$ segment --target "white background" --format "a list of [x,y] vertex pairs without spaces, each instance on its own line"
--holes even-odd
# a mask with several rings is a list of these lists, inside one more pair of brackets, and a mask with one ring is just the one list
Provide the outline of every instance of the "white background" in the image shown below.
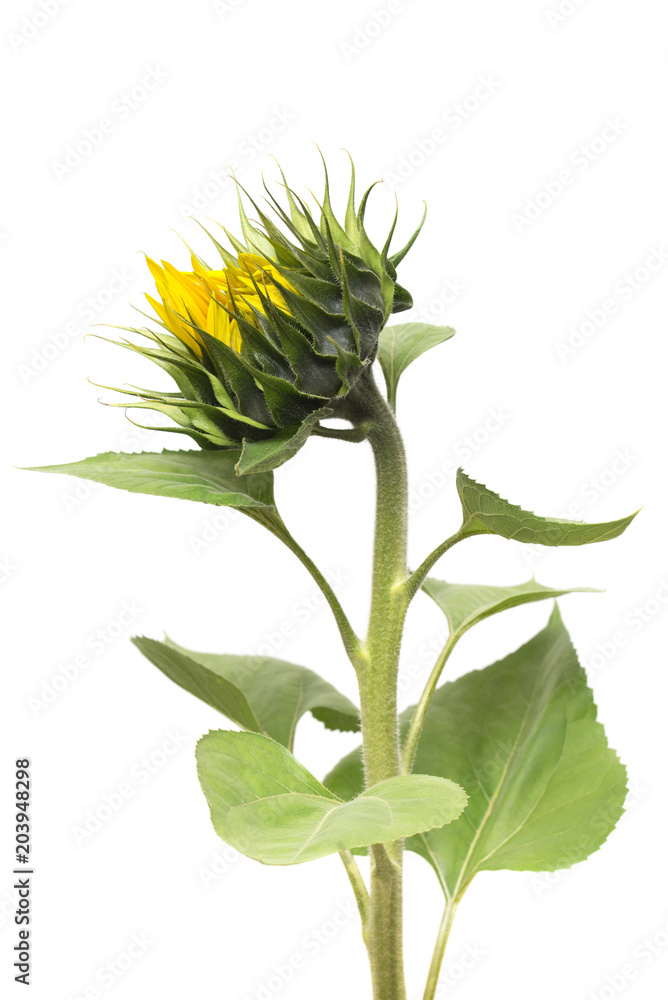
[[[563,0],[488,2],[248,0],[224,2],[5,0],[1,17],[3,126],[1,246],[5,381],[2,608],[4,621],[2,800],[10,806],[13,759],[30,755],[34,773],[34,987],[35,1000],[166,998],[369,997],[365,958],[338,858],[284,870],[235,857],[214,835],[194,771],[193,742],[221,717],[165,680],[128,642],[131,633],[169,634],[185,645],[213,651],[252,652],[271,643],[279,656],[314,667],[354,698],[355,686],[332,624],[304,570],[255,524],[205,506],[133,495],[11,468],[74,460],[104,450],[155,450],[181,439],[133,430],[121,411],[97,405],[112,394],[87,383],[158,385],[160,373],[131,354],[83,336],[91,321],[129,324],[151,282],[140,251],[188,265],[178,234],[205,250],[190,213],[236,226],[234,192],[222,174],[229,163],[255,192],[278,155],[296,189],[320,188],[322,172],[311,139],[323,145],[340,198],[345,198],[346,146],[355,157],[362,185],[383,176],[371,210],[372,231],[384,236],[397,190],[404,238],[428,201],[428,224],[400,272],[416,303],[414,316],[457,326],[457,337],[414,365],[400,387],[399,414],[409,450],[413,505],[411,556],[414,563],[460,523],[451,469],[458,464],[503,495],[541,513],[602,521],[645,507],[624,537],[603,545],[534,553],[494,538],[473,539],[446,557],[438,575],[463,582],[518,583],[534,573],[544,584],[607,587],[606,594],[565,597],[562,610],[592,682],[607,733],[631,772],[631,808],[608,843],[590,861],[558,876],[502,873],[480,875],[459,910],[439,995],[465,1000],[487,997],[655,1000],[668,971],[665,888],[665,623],[668,592],[665,504],[666,167],[665,101],[668,72],[665,10],[658,0]],[[283,517],[325,570],[338,576],[340,597],[361,628],[367,603],[373,484],[367,447],[312,441],[276,478]],[[440,910],[439,890],[422,859],[407,858],[407,950],[411,1000],[419,1000]],[[527,640],[547,620],[547,604],[489,620],[460,644],[449,676],[485,665]],[[443,629],[438,610],[424,597],[413,608],[403,661],[424,679],[430,664],[424,649]],[[303,722],[296,751],[320,777],[356,740],[326,732],[310,718]],[[0,889],[2,980],[12,978],[11,810],[2,822]],[[83,840],[76,830],[125,782],[133,793],[101,828]],[[135,933],[151,942],[119,979],[98,970],[124,957]],[[75,656],[89,663],[48,705],[39,704]],[[296,954],[305,967],[284,986],[261,989]],[[110,123],[88,156],[75,152],[103,118]],[[454,987],[466,951],[478,957]],[[417,699],[419,678],[401,694],[405,705]],[[167,755],[160,748],[176,732],[179,748]],[[117,627],[124,604],[136,618]],[[646,961],[646,938],[658,954]]]

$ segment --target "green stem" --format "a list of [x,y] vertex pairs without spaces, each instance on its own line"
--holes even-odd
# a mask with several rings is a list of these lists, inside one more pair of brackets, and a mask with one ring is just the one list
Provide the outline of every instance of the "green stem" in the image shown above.
[[452,536],[447,539],[433,550],[418,568],[412,573],[407,582],[406,586],[411,598],[417,593],[427,577],[430,571],[438,560],[451,548],[466,537],[470,537],[466,532],[467,525],[465,524]]
[[412,769],[420,737],[429,705],[445,665],[461,634],[455,632],[450,635],[436,661],[421,696],[417,707],[412,719],[402,752],[402,763],[404,773],[408,774]]
[[423,997],[423,1000],[435,1000],[440,974],[446,948],[459,900],[451,898],[447,901],[436,942]]
[[369,894],[358,866],[350,850],[342,850],[340,855],[350,881],[359,911],[362,925],[362,934],[366,944],[368,936],[367,930],[368,926]]
[[[405,584],[408,575],[406,558],[408,493],[405,452],[402,438],[392,412],[379,392],[369,372],[360,378],[348,400],[346,416],[357,426],[365,425],[375,461],[377,483],[371,607],[367,635],[358,666],[363,752],[366,787],[401,774],[400,738],[397,711],[397,681],[400,647],[408,601]],[[402,877],[403,841],[372,846],[369,916],[367,944],[370,958],[374,1000],[406,1000],[403,954],[403,922]]]
[[[270,518],[266,518],[260,522],[285,544],[288,549],[296,556],[318,585],[328,603],[338,627],[345,650],[352,664],[357,668],[359,663],[362,649],[362,643],[353,628],[340,602],[333,589],[316,564],[292,536],[278,514],[274,514]],[[259,521],[260,517],[254,517]]]
[[319,437],[329,438],[356,443],[366,440],[367,432],[363,426],[350,429],[333,428],[329,428],[317,423],[312,433]]

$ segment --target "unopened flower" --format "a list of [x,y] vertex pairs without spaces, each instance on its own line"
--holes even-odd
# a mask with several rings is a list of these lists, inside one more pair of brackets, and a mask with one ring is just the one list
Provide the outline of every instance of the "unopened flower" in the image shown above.
[[181,271],[168,262],[147,261],[156,285],[157,296],[147,296],[162,330],[128,328],[152,342],[145,346],[123,340],[123,345],[153,360],[173,377],[179,392],[126,391],[137,398],[132,407],[155,409],[173,419],[178,426],[166,429],[188,434],[204,448],[235,448],[281,435],[280,442],[293,439],[301,445],[321,419],[336,413],[337,405],[376,356],[379,334],[391,314],[411,307],[411,295],[396,282],[396,268],[414,242],[422,223],[402,250],[390,256],[389,247],[396,222],[396,215],[382,250],[374,247],[363,225],[371,185],[356,208],[353,167],[347,206],[341,224],[332,209],[326,168],[324,197],[316,218],[310,208],[284,183],[287,205],[283,206],[268,190],[271,216],[251,200],[259,221],[251,225],[240,197],[239,210],[243,242],[225,230],[232,247],[229,251],[211,236],[221,263],[214,269],[192,253],[191,270]]

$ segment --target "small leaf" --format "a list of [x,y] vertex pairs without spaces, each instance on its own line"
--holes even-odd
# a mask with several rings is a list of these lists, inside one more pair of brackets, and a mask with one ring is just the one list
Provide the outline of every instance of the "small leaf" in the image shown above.
[[195,450],[177,451],[163,451],[159,453],[119,453],[109,452],[69,464],[33,468],[28,470],[71,475],[135,493],[163,496],[241,508],[274,508],[273,477],[269,474],[238,476],[234,467],[240,456],[237,449],[212,452]]
[[239,475],[255,474],[269,471],[280,466],[294,456],[305,443],[319,420],[331,415],[332,410],[325,407],[312,412],[299,426],[284,429],[265,440],[251,442],[244,440],[240,457],[236,467]]
[[459,469],[457,475],[457,486],[464,513],[463,537],[484,533],[493,533],[505,538],[525,543],[540,544],[547,546],[578,545],[608,540],[620,536],[638,513],[610,522],[594,524],[539,516],[507,501],[472,479]]
[[[613,750],[609,748],[602,725],[597,721],[593,696],[556,608],[547,627],[522,648],[484,670],[474,671],[437,689],[429,707],[414,764],[421,772],[448,776],[467,790],[471,801],[462,819],[450,827],[412,837],[405,845],[431,863],[447,896],[458,900],[471,879],[481,870],[555,871],[582,861],[602,845],[620,818],[626,793],[626,771]],[[343,799],[357,794],[363,780],[360,754],[357,750],[339,762],[324,783]],[[402,713],[402,729],[406,730],[415,708]]]
[[210,808],[213,825],[218,835],[241,853],[267,864],[288,865],[312,860],[342,851],[395,840],[441,826],[458,817],[467,802],[463,790],[446,779],[420,775],[393,778],[375,785],[350,802],[344,802],[332,794],[282,746],[266,737],[252,733],[235,733],[218,730],[210,732],[199,741],[196,752],[200,782]]
[[385,328],[380,334],[378,356],[387,384],[388,398],[394,409],[396,402],[396,393],[400,376],[410,364],[426,351],[450,339],[455,333],[454,328],[433,326],[425,323],[407,323]]
[[325,680],[309,669],[275,658],[255,656],[206,654],[187,650],[170,641],[162,642],[144,637],[135,637],[132,641],[143,654],[171,680],[222,713],[245,730],[264,734],[292,750],[296,724],[309,711],[330,730],[359,731],[359,712],[355,705]]
[[463,634],[474,625],[493,615],[520,605],[557,597],[576,592],[600,592],[589,588],[572,588],[556,589],[543,586],[532,579],[523,584],[505,587],[463,584],[453,584],[428,578],[423,585],[423,589],[437,604],[445,614],[449,624],[451,634]]

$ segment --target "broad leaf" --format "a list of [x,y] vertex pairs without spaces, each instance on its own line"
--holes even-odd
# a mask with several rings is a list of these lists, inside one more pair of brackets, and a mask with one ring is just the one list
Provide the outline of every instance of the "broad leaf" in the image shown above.
[[29,470],[71,475],[136,493],[163,496],[241,508],[274,508],[273,477],[267,473],[243,476],[236,475],[235,465],[239,458],[239,450],[214,451],[187,450],[156,453],[119,453],[109,452],[74,463],[54,466],[37,467]]
[[344,802],[329,791],[280,744],[258,734],[212,731],[199,740],[196,752],[200,782],[209,805],[214,828],[222,839],[245,855],[268,864],[287,865],[313,860],[344,850],[388,842],[441,826],[458,817],[466,803],[466,794],[450,781],[433,776],[413,775],[389,779],[364,792],[351,802]]
[[255,474],[272,470],[283,464],[295,455],[305,443],[319,420],[331,415],[333,411],[329,408],[325,407],[311,413],[298,427],[286,428],[276,433],[269,439],[251,442],[245,440],[242,447],[241,456],[237,464],[237,471],[240,475]]
[[[407,847],[424,857],[434,867],[446,895],[457,900],[478,871],[502,869],[548,871],[566,868],[588,857],[606,840],[622,813],[626,790],[626,771],[614,751],[609,748],[584,674],[556,608],[546,629],[513,654],[483,670],[475,671],[437,689],[428,711],[414,766],[422,772],[449,777],[463,786],[471,798],[462,819],[447,829],[427,832],[408,840]],[[353,753],[339,763],[325,783],[343,798],[355,795],[361,781],[361,759]],[[414,711],[412,707],[402,717],[406,727]]]
[[440,327],[418,322],[387,327],[380,333],[378,352],[378,356],[387,385],[388,398],[392,406],[396,406],[396,395],[399,378],[410,364],[426,351],[450,339],[456,332],[450,327]]
[[423,590],[432,598],[445,614],[449,624],[451,635],[457,634],[462,635],[474,625],[493,615],[520,605],[557,597],[576,592],[598,592],[590,588],[575,588],[555,589],[543,586],[532,579],[523,584],[506,587],[447,583],[429,577],[423,585]]
[[459,469],[457,475],[457,487],[463,508],[464,518],[463,537],[484,533],[491,533],[524,543],[541,544],[546,546],[577,545],[603,541],[617,537],[626,529],[638,512],[616,521],[594,524],[538,516],[507,501],[472,479]]
[[325,680],[309,669],[279,659],[256,656],[206,654],[187,650],[169,641],[163,642],[144,637],[135,637],[132,641],[149,660],[174,682],[222,713],[245,730],[266,735],[292,750],[296,726],[300,718],[309,711],[328,728],[347,731],[359,731],[359,712],[355,705]]

